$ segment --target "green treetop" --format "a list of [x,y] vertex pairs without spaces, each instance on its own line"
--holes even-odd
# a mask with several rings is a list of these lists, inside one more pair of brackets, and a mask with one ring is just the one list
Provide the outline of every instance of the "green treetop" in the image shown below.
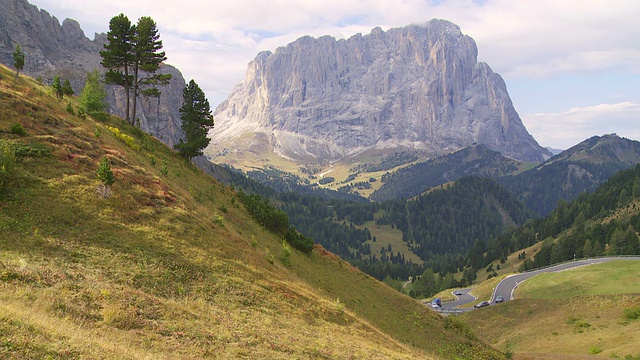
[[16,80],[19,76],[20,71],[24,68],[25,59],[25,55],[22,51],[19,45],[16,45],[15,51],[13,52],[14,66],[16,69]]
[[[161,63],[167,58],[162,50],[162,45],[155,21],[149,17],[141,17],[136,25],[132,25],[130,21],[123,13],[111,19],[107,37],[108,43],[104,45],[104,50],[100,52],[102,59],[101,63],[108,71],[105,76],[106,83],[121,86],[125,89],[126,105],[126,119],[131,125],[135,124],[136,114],[137,97],[141,86],[163,85],[168,83],[171,78],[171,74],[155,74]],[[149,74],[149,76],[141,76],[141,72]],[[132,111],[130,109],[131,100],[133,98]]]
[[84,112],[97,119],[102,119],[105,117],[106,113],[107,104],[105,100],[107,96],[98,70],[93,71],[88,73],[84,88],[79,97],[79,101],[84,111]]
[[189,159],[203,154],[202,150],[208,146],[210,140],[207,136],[209,130],[214,126],[214,122],[209,103],[200,87],[192,79],[185,87],[183,91],[184,104],[180,109],[182,123],[181,127],[185,134],[185,139],[174,146],[184,158]]

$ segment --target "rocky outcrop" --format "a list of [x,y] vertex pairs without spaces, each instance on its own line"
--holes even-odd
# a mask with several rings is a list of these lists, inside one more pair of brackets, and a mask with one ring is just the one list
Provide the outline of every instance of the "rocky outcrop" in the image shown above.
[[383,31],[377,27],[368,35],[357,34],[348,39],[337,40],[328,36],[317,38],[303,37],[275,51],[260,53],[249,65],[244,79],[214,113],[216,123],[209,152],[215,158],[234,152],[275,151],[285,157],[300,161],[333,161],[371,149],[405,148],[422,150],[435,155],[451,152],[476,143],[482,144],[505,155],[519,160],[540,162],[551,153],[541,147],[525,129],[509,98],[504,81],[486,63],[477,63],[477,48],[472,38],[462,34],[458,26],[444,20],[432,20],[423,25],[415,25]]
[[[42,78],[46,83],[56,75],[71,82],[77,95],[82,91],[87,72],[96,69],[102,71],[100,52],[106,42],[106,34],[96,34],[94,41],[86,37],[79,24],[75,20],[65,19],[61,25],[56,17],[50,15],[46,10],[42,10],[24,0],[0,0],[0,62],[13,69],[12,53],[18,43],[26,54],[24,72],[28,75]],[[176,143],[182,135],[179,110],[182,100],[182,90],[185,85],[184,79],[177,69],[169,65],[163,65],[159,71],[163,73],[171,73],[173,77],[169,85],[159,88],[163,92],[159,98],[139,98],[137,115],[142,129],[157,137],[170,146]],[[107,91],[111,114],[124,116],[124,93],[120,87],[107,86]]]

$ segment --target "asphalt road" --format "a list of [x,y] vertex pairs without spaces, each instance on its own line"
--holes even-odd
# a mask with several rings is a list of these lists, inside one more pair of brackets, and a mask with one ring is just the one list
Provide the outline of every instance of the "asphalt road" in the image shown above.
[[[582,266],[602,263],[615,260],[640,260],[640,256],[635,257],[613,257],[590,259],[578,260],[524,273],[517,274],[509,276],[501,281],[494,290],[491,300],[489,301],[491,306],[496,305],[495,299],[498,295],[502,295],[504,301],[513,300],[513,294],[518,285],[524,281],[532,277],[542,273],[549,273],[567,270]],[[470,288],[459,289],[454,291],[454,295],[458,299],[452,302],[443,302],[442,307],[435,309],[444,312],[460,312],[472,310],[475,308],[459,308],[459,306],[471,303],[477,300],[473,295],[469,294]],[[455,295],[458,290],[462,295]]]
[[491,305],[495,305],[494,300],[498,295],[502,295],[505,301],[513,300],[513,294],[518,285],[522,282],[532,277],[542,273],[549,273],[567,270],[582,266],[602,263],[615,260],[640,260],[640,257],[609,257],[607,258],[585,259],[561,264],[550,267],[524,273],[509,276],[501,281],[495,288],[491,301],[490,300]]
[[463,289],[459,289],[455,291],[461,291],[461,295],[456,295],[454,290],[454,295],[458,300],[451,302],[442,302],[442,307],[438,310],[447,311],[462,310],[456,307],[466,304],[470,303],[475,301],[476,299],[473,295],[469,294],[470,288],[465,288]]

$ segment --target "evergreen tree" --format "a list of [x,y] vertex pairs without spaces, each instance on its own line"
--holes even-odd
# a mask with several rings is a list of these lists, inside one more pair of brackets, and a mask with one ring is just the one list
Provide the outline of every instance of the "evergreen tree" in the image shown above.
[[130,93],[133,80],[129,72],[135,60],[133,49],[134,29],[130,21],[123,13],[110,19],[109,30],[107,33],[107,44],[104,45],[104,50],[99,52],[102,58],[101,65],[108,69],[105,78],[106,83],[123,87],[125,92],[125,120],[131,123],[130,116]]
[[98,70],[93,71],[88,73],[84,88],[79,98],[79,101],[84,111],[84,112],[97,119],[103,119],[106,115],[106,110],[107,104],[105,100],[107,96]]
[[593,248],[592,253],[593,251],[593,256],[598,256],[602,255],[603,249],[603,248],[600,241],[596,240],[595,240],[593,244]]
[[25,60],[25,55],[22,51],[19,45],[16,45],[15,51],[12,53],[14,61],[14,66],[16,69],[16,80],[19,76],[20,71],[24,68]]
[[[141,17],[135,27],[134,36],[134,45],[133,86],[133,99],[132,122],[136,119],[137,96],[139,93],[139,86],[164,85],[168,84],[172,76],[171,74],[155,74],[162,62],[166,60],[165,52],[161,50],[163,45],[159,35],[155,21],[150,17]],[[143,95],[148,96],[155,96],[159,98],[159,93],[157,88],[153,87],[144,91]],[[151,75],[142,78],[138,75],[140,70]]]
[[622,254],[627,255],[635,255],[639,254],[640,249],[640,245],[637,234],[635,230],[631,224],[627,228],[624,234],[624,246],[622,250]]
[[196,83],[192,79],[185,87],[183,91],[184,104],[180,109],[182,123],[181,127],[185,134],[185,138],[173,147],[186,159],[190,159],[203,154],[202,150],[209,144],[210,140],[207,136],[208,131],[214,126],[214,122],[209,103],[200,87]]
[[616,228],[612,234],[609,241],[609,255],[618,255],[622,254],[625,247],[625,241],[624,232],[620,228]]
[[102,192],[103,197],[108,197],[110,192],[110,187],[115,181],[115,177],[113,173],[110,168],[110,164],[108,158],[104,155],[99,164],[97,171],[97,178],[101,181],[103,185]]
[[74,91],[69,80],[65,80],[62,85],[62,91],[63,95],[70,96],[74,95],[75,92]]
[[[125,118],[130,124],[135,125],[136,119],[137,98],[141,86],[151,86],[161,84],[167,84],[171,78],[171,74],[155,74],[162,62],[166,59],[165,52],[161,51],[162,46],[155,21],[149,17],[141,17],[136,25],[132,25],[130,21],[123,13],[111,19],[107,37],[108,43],[104,45],[104,50],[100,52],[102,59],[101,64],[108,69],[105,78],[107,83],[122,86],[125,91],[126,102],[125,111]],[[151,75],[141,78],[141,71]],[[131,107],[131,98],[134,103]]]
[[588,258],[594,255],[592,244],[590,239],[587,239],[585,242],[583,249],[583,256],[584,258]]
[[59,99],[62,99],[63,95],[63,89],[60,77],[57,75],[55,75],[52,82],[52,87],[54,91],[55,96]]

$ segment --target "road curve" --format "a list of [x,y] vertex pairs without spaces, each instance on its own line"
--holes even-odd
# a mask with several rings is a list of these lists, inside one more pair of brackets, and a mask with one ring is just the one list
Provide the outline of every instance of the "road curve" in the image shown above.
[[509,276],[504,279],[498,284],[494,290],[491,301],[490,300],[491,306],[495,304],[494,299],[501,294],[505,301],[513,300],[513,294],[518,285],[522,282],[532,277],[542,273],[549,273],[562,271],[578,267],[618,260],[640,260],[640,256],[636,256],[632,257],[612,257],[588,259],[578,260],[557,265],[541,269]]
[[[465,288],[463,289],[458,289],[453,291],[454,295],[457,299],[456,301],[443,302],[441,308],[438,310],[445,311],[456,311],[456,310],[460,311],[462,309],[458,309],[459,306],[467,304],[472,302],[476,300],[476,298],[468,292],[472,289],[470,288]],[[455,295],[456,291],[460,291],[460,295]]]

